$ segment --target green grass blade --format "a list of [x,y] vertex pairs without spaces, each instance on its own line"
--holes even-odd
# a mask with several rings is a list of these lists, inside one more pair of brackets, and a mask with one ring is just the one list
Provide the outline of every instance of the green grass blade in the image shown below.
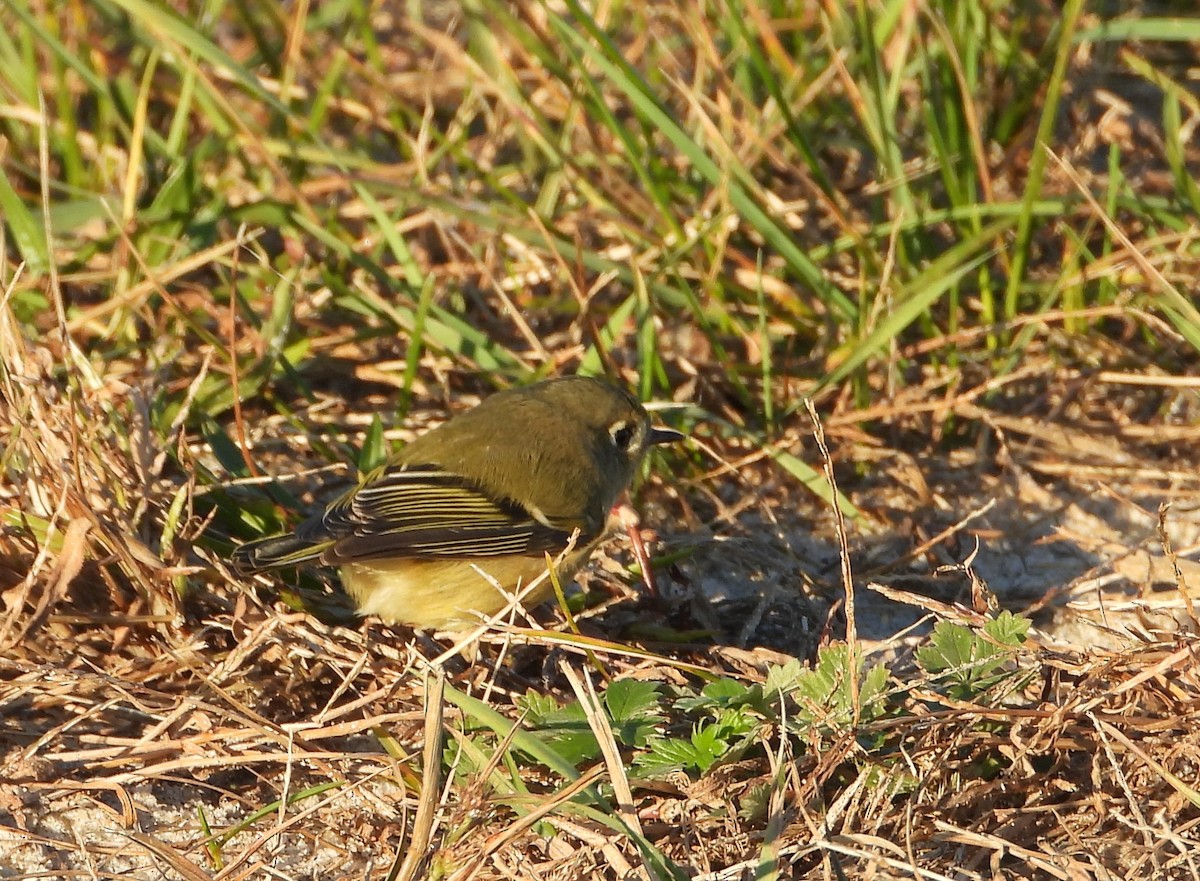
[[34,214],[29,211],[4,172],[0,168],[0,212],[21,255],[30,270],[38,275],[49,266],[50,258],[43,226]]
[[186,52],[215,66],[226,70],[253,96],[281,115],[288,115],[289,111],[275,96],[262,87],[257,78],[231,56],[187,22],[165,7],[143,0],[107,0],[122,9],[135,20],[158,36],[169,40]]
[[1070,62],[1074,33],[1083,5],[1083,0],[1066,0],[1062,15],[1056,59],[1047,87],[1045,100],[1037,131],[1022,201],[1022,210],[1018,220],[1007,287],[1005,293],[1004,318],[1010,320],[1016,316],[1018,309],[1018,294],[1025,277],[1034,227],[1032,206],[1039,199],[1048,156],[1041,145],[1051,143],[1064,81]]
[[1109,41],[1116,42],[1126,42],[1130,40],[1192,42],[1200,40],[1200,20],[1194,17],[1146,17],[1142,18],[1125,18],[1106,21],[1098,25],[1080,30],[1074,34],[1072,42],[1076,43]]
[[732,205],[822,300],[846,318],[855,318],[857,306],[829,282],[819,268],[799,247],[788,230],[767,214],[749,194],[743,183],[745,174],[736,167],[722,168],[683,129],[654,95],[647,83],[621,58],[619,53],[577,0],[569,0],[568,4],[577,23],[581,23],[594,42],[588,39],[578,28],[556,16],[551,18],[552,25],[565,42],[572,43],[624,93],[644,120],[667,138],[711,186],[725,190]]
[[35,35],[37,40],[49,48],[59,59],[84,80],[93,91],[102,96],[108,94],[108,87],[104,80],[99,77],[58,39],[43,27],[28,9],[26,0],[17,0],[6,5]]
[[[907,327],[922,316],[944,294],[993,256],[996,252],[990,247],[996,238],[1012,225],[1012,220],[1004,219],[988,225],[981,232],[951,249],[921,274],[903,286],[895,297],[897,304],[894,310],[877,325],[866,338],[860,341],[840,364],[819,382],[818,389],[838,383],[860,367],[871,357],[881,351]],[[985,247],[990,249],[980,255],[976,252]]]

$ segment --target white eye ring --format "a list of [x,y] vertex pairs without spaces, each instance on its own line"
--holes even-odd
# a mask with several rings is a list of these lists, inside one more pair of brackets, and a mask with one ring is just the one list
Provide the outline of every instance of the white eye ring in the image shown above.
[[636,427],[628,421],[620,420],[612,425],[609,430],[610,436],[615,447],[622,452],[628,452],[631,448],[636,435]]

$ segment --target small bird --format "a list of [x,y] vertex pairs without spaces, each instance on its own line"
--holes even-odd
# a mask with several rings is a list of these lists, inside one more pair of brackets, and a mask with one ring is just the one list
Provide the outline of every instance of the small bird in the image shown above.
[[[474,623],[507,607],[511,595],[546,571],[545,557],[569,550],[557,570],[567,578],[580,567],[609,531],[611,510],[651,446],[681,440],[684,434],[652,425],[643,405],[627,391],[595,378],[574,375],[495,393],[471,410],[418,437],[320,513],[301,523],[293,533],[252,541],[234,550],[233,563],[242,572],[315,563],[340,567],[342,582],[362,614],[419,628],[443,629]],[[548,579],[521,602],[528,607],[544,601],[553,590]]]

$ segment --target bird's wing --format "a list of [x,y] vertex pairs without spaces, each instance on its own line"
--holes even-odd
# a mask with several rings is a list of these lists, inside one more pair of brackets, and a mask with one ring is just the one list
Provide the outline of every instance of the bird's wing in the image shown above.
[[[469,480],[431,465],[390,466],[369,477],[363,484],[329,506],[325,512],[302,525],[296,532],[300,538],[312,541],[332,539],[332,544],[321,557],[328,564],[392,557],[479,557],[503,555],[536,555],[563,550],[570,538],[571,530],[544,521],[515,501],[495,498]],[[593,536],[580,536],[581,544]]]

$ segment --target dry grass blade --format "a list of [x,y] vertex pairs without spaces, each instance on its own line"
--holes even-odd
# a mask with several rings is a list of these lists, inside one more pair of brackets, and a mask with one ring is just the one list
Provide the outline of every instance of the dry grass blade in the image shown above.
[[1182,795],[1196,807],[1200,807],[1200,794],[1195,787],[1188,784],[1153,758],[1143,749],[1136,744],[1123,732],[1111,724],[1100,719],[1092,717],[1098,729],[1121,744],[1132,754],[1142,761],[1164,780],[1177,792]]
[[128,836],[130,840],[135,842],[159,858],[182,877],[186,881],[212,881],[212,877],[197,865],[173,848],[147,835],[136,832],[129,832]]
[[444,740],[444,700],[445,676],[439,669],[425,677],[425,716],[421,787],[411,834],[404,847],[405,859],[393,876],[396,881],[411,881],[424,876],[423,868],[432,851],[432,834],[442,794],[441,777],[442,748]]
[[603,775],[603,769],[600,765],[591,769],[552,795],[545,798],[535,808],[514,821],[505,829],[494,834],[484,842],[480,853],[474,860],[472,865],[463,871],[463,875],[454,877],[454,881],[470,881],[482,871],[488,857],[494,854],[502,852],[523,836],[540,821],[557,811],[591,786]]
[[[624,764],[610,725],[601,705],[588,671],[584,668],[582,677],[564,660],[559,666],[584,710],[588,724],[598,741],[617,803],[616,808],[618,813],[638,836],[644,838],[644,831],[636,812],[634,799]],[[639,873],[641,877],[649,879],[648,869],[642,865]]]
[[[856,659],[859,651],[859,638],[857,626],[855,588],[844,514],[840,506],[836,503],[829,506],[833,514],[839,550],[840,569],[846,619],[846,638],[850,653],[849,667],[851,680],[851,694],[856,721],[860,712],[859,701],[858,664]],[[814,403],[811,399],[805,399],[805,406],[814,429],[814,437],[822,457],[825,475],[835,499],[839,497],[833,466],[833,461],[826,442],[824,429]]]

